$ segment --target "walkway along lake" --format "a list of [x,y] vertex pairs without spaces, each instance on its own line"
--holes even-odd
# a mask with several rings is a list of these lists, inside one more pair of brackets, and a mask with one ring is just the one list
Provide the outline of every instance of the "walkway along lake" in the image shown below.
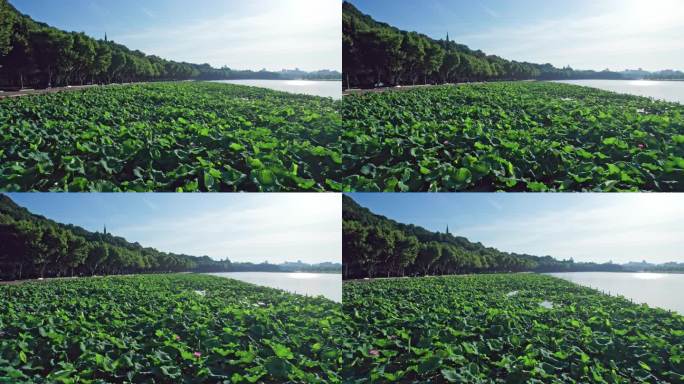
[[613,295],[621,295],[638,303],[645,303],[652,307],[657,307],[674,311],[684,315],[684,279],[684,274],[650,273],[595,272],[569,272],[565,273],[548,273],[548,275],[557,277],[585,286],[600,290]]
[[302,273],[266,272],[226,272],[222,273],[209,273],[211,275],[230,278],[250,283],[279,289],[299,294],[310,296],[316,296],[321,295],[331,300],[341,303],[342,299],[342,281],[341,274],[327,273]]

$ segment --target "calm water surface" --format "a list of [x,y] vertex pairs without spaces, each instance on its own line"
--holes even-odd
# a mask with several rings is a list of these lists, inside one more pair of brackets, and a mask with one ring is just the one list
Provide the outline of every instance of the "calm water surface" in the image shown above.
[[325,97],[331,97],[334,99],[341,99],[342,95],[342,81],[321,81],[299,80],[219,80],[214,82],[254,86],[292,93],[303,94]]
[[681,103],[684,104],[684,81],[662,81],[640,80],[563,80],[555,82],[586,86],[614,92],[650,97],[657,99]]
[[225,273],[211,273],[211,275],[230,278],[250,283],[269,287],[309,296],[316,296],[321,295],[331,300],[338,302],[342,302],[342,283],[341,274],[325,273],[291,273],[269,272],[227,272]]
[[684,315],[684,282],[684,274],[636,273],[585,272],[570,272],[568,273],[548,273],[550,275],[568,280],[575,283],[608,292],[612,295],[621,295],[632,300],[637,303],[645,303],[652,307],[658,307],[675,311]]

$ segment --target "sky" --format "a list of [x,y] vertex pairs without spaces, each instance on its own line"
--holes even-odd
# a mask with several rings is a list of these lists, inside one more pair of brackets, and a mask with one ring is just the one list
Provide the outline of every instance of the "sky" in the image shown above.
[[451,40],[512,60],[552,64],[558,67],[569,65],[576,69],[612,70],[637,69],[656,70],[671,69],[684,70],[684,7],[681,0],[514,0],[350,0],[361,11],[379,20],[404,30],[417,31],[438,39],[445,37],[448,31]]
[[10,198],[34,213],[42,215],[58,222],[75,224],[88,230],[102,232],[105,224],[108,232],[134,242],[168,252],[183,253],[195,256],[207,255],[217,260],[227,257],[232,261],[281,263],[300,260],[307,263],[341,262],[341,196],[337,194],[277,193],[240,194],[236,193],[213,194],[147,193],[138,194],[128,193],[9,193]]
[[149,54],[154,54],[167,59],[201,64],[208,63],[215,67],[227,66],[234,69],[275,70],[300,68],[309,71],[325,69],[341,70],[341,0],[203,0],[199,1],[183,0],[58,0],[9,0],[17,9],[37,20],[67,31],[82,31],[95,38],[103,38],[106,32],[109,39]]
[[550,255],[558,259],[572,258],[576,261],[621,263],[644,260],[655,263],[675,261],[684,263],[684,228],[681,221],[684,216],[684,194],[660,193],[656,194],[634,193],[608,194],[580,193],[543,194],[531,193],[408,193],[404,194],[372,193],[348,194],[358,203],[376,213],[403,223],[415,224],[430,230],[444,232],[447,225],[452,234],[508,252],[526,253],[539,256]]

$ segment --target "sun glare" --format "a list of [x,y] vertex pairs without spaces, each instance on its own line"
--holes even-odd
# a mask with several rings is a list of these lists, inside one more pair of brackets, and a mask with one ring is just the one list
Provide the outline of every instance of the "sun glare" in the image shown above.
[[655,280],[664,278],[666,276],[665,274],[657,273],[635,273],[634,272],[633,277],[640,280]]
[[297,272],[295,273],[291,273],[287,276],[293,279],[313,279],[317,277],[317,274],[313,273]]
[[657,28],[662,27],[664,22],[668,20],[677,19],[683,14],[681,1],[677,0],[654,0],[650,1],[638,0],[631,0],[633,1],[621,2],[618,7],[622,6],[624,11],[626,23],[632,23],[631,28],[638,30]]

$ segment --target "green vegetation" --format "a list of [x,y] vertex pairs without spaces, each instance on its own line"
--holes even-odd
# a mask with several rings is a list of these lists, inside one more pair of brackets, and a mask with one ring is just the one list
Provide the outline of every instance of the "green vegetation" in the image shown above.
[[313,383],[338,383],[341,355],[337,330],[342,328],[340,305],[323,298],[310,298],[228,279],[201,275],[151,275],[151,276],[68,279],[13,285],[0,285],[0,382],[23,383],[93,383],[118,382],[195,383],[273,383],[282,382]]
[[342,136],[344,159],[342,183],[346,189],[362,191],[489,191],[497,190],[520,191],[684,191],[684,109],[682,105],[565,84],[522,82],[450,86],[345,96],[343,102],[344,132]]
[[[458,382],[477,383],[634,383],[638,382],[681,383],[684,379],[684,317],[663,310],[632,304],[627,300],[600,294],[596,291],[548,276],[528,274],[512,275],[491,275],[438,277],[345,282],[343,288],[343,308],[352,323],[353,332],[345,343],[343,377],[349,383],[375,382],[432,383]],[[541,305],[544,301],[552,302],[551,309]]]
[[525,271],[546,272],[575,272],[678,271],[682,271],[682,265],[674,263],[656,264],[624,264],[584,262],[576,262],[571,258],[564,260],[559,260],[547,255],[542,257],[527,254],[504,252],[450,233],[448,227],[444,233],[430,231],[416,225],[400,223],[386,217],[374,214],[368,209],[360,206],[350,197],[344,194],[343,199],[342,215],[343,279],[382,277],[440,275],[472,273],[511,272]]
[[362,13],[350,3],[345,1],[343,5],[343,75],[346,87],[372,87],[378,85],[417,84],[494,80],[555,79],[624,79],[623,73],[607,71],[575,70],[569,67],[557,68],[550,64],[537,64],[525,62],[510,61],[495,55],[489,55],[479,50],[473,50],[466,46],[450,40],[448,34],[445,39],[436,40],[420,33],[400,30],[385,23],[377,22],[370,16]]
[[67,92],[0,100],[0,189],[27,191],[278,191],[315,191],[329,189],[336,185],[342,162],[339,140],[341,125],[340,102],[327,98],[291,94],[252,87],[198,82],[181,82],[92,88],[77,92]]
[[64,31],[33,20],[28,16],[20,13],[6,0],[0,0],[0,85],[23,88],[27,85],[41,88],[61,85],[78,84],[195,79],[207,80],[226,79],[341,79],[341,73],[327,70],[311,72],[296,70],[284,70],[279,72],[242,70],[236,70],[225,67],[215,69],[208,64],[195,64],[171,61],[152,55],[147,55],[137,50],[130,50],[126,46],[107,40],[106,34],[103,40],[97,40],[82,33]]
[[200,257],[183,254],[163,252],[153,248],[143,246],[107,232],[106,226],[102,233],[88,231],[80,227],[69,224],[65,225],[32,213],[16,204],[8,196],[0,194],[0,280],[16,280],[45,277],[106,275],[118,274],[179,272],[183,271],[206,272],[241,272],[246,271],[289,272],[300,271],[341,273],[341,263],[329,263],[310,264],[299,262],[292,262],[280,264],[241,262],[231,262],[227,257],[223,260],[215,260],[205,256]]

